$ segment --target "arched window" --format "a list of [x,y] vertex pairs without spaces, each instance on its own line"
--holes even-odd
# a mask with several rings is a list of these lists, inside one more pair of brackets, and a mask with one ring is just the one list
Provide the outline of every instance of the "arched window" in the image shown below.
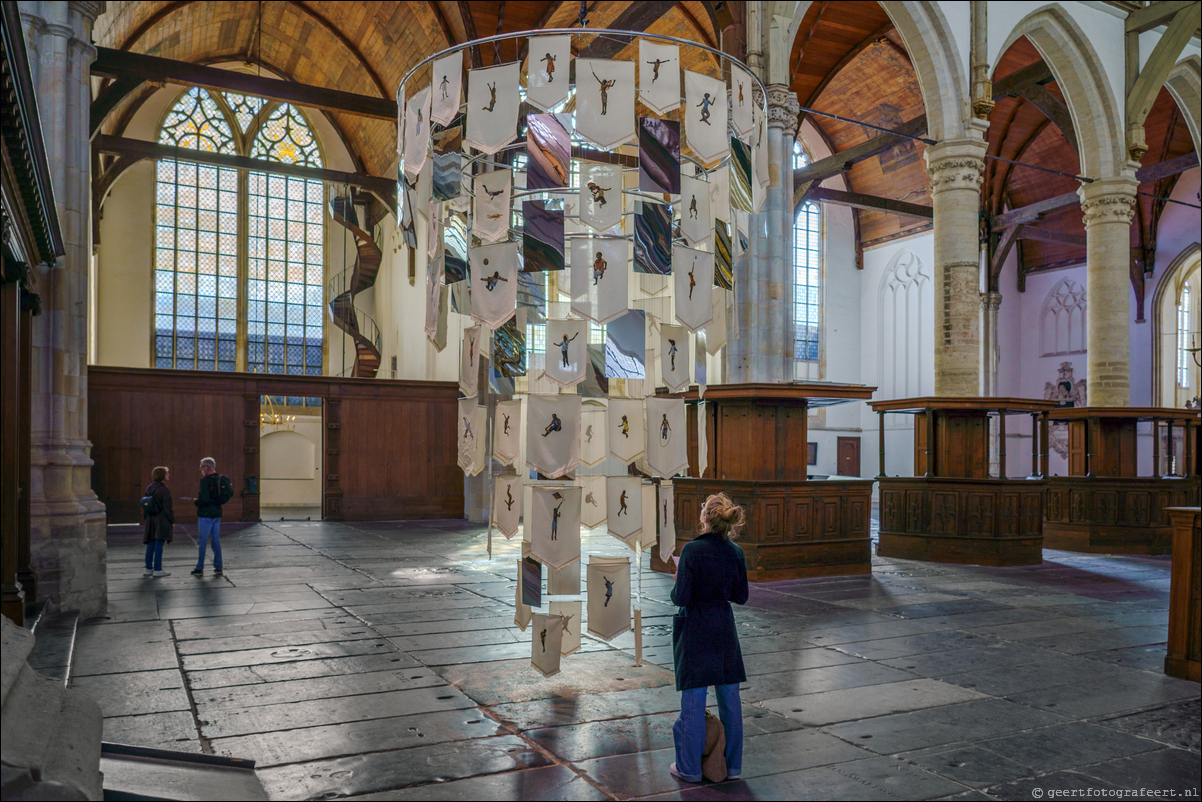
[[894,255],[884,270],[878,292],[878,349],[880,398],[887,399],[920,396],[933,392],[927,378],[930,367],[927,355],[933,353],[931,318],[931,277],[923,261],[912,251],[903,248]]
[[1188,351],[1191,328],[1190,323],[1190,287],[1188,283],[1183,283],[1177,307],[1177,384],[1181,389],[1190,387],[1189,376],[1189,368],[1192,362]]
[[1041,352],[1043,356],[1056,356],[1086,352],[1086,289],[1072,279],[1064,279],[1052,288],[1044,302],[1041,318]]
[[[154,350],[156,367],[163,368],[322,374],[323,360],[324,288],[324,186],[318,181],[162,159],[157,167]],[[160,135],[163,144],[311,167],[322,167],[321,154],[309,124],[293,105],[193,88],[183,94],[165,118]]]
[[[793,251],[795,271],[794,309],[795,327],[795,359],[817,362],[819,354],[821,253],[820,240],[820,208],[817,203],[807,202],[796,213],[793,234]],[[806,166],[809,160],[800,143],[795,141],[793,151],[793,168],[797,169]]]

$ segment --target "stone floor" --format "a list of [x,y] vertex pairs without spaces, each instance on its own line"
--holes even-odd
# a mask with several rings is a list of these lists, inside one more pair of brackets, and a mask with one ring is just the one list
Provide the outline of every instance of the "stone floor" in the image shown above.
[[[741,687],[747,734],[741,780],[695,787],[672,779],[672,723],[679,705],[671,671],[671,577],[643,572],[645,666],[635,668],[631,632],[608,644],[585,636],[582,652],[564,659],[562,674],[546,680],[529,666],[530,634],[513,627],[514,567],[520,544],[497,537],[490,562],[481,528],[457,522],[332,523],[288,521],[224,527],[225,576],[192,577],[194,532],[187,527],[166,550],[167,579],[143,579],[141,537],[129,528],[110,528],[108,616],[80,623],[70,682],[100,702],[108,741],[253,758],[271,798],[458,799],[1030,799],[1056,791],[1101,794],[1118,789],[1157,789],[1197,798],[1200,775],[1200,685],[1163,676],[1169,558],[1093,556],[1047,551],[1042,566],[1004,569],[940,565],[874,558],[873,575],[754,584],[748,605],[735,609],[749,680]],[[622,554],[621,544],[599,532],[584,538],[588,553]]]

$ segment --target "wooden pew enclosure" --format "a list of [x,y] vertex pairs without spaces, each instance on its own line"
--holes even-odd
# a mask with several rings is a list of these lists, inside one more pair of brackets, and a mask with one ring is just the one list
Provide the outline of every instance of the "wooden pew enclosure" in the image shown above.
[[[458,388],[454,383],[194,371],[90,367],[88,372],[89,431],[93,445],[93,489],[107,508],[109,523],[141,522],[139,499],[155,465],[171,467],[170,487],[176,498],[196,496],[199,459],[211,455],[234,485],[235,497],[223,510],[226,520],[259,521],[259,449],[261,396],[322,397],[323,520],[375,520],[463,518],[464,487],[455,449]],[[176,521],[196,521],[195,507],[188,502],[175,503]]]

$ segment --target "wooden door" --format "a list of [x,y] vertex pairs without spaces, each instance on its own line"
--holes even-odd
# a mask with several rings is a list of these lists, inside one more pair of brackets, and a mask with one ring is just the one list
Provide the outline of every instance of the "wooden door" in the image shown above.
[[837,475],[859,477],[861,473],[860,458],[860,437],[838,437],[837,442]]

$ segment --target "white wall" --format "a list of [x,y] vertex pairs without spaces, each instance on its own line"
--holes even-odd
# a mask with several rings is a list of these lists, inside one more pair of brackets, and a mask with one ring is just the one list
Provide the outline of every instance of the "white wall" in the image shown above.
[[320,506],[322,502],[322,444],[321,415],[297,415],[293,430],[272,426],[262,426],[260,444],[260,477],[261,507],[284,506]]
[[104,216],[100,224],[100,243],[96,250],[95,304],[102,313],[94,316],[94,358],[97,365],[147,368],[152,366],[154,224],[153,203],[156,181],[155,163],[144,161],[131,166],[114,186],[104,206]]

